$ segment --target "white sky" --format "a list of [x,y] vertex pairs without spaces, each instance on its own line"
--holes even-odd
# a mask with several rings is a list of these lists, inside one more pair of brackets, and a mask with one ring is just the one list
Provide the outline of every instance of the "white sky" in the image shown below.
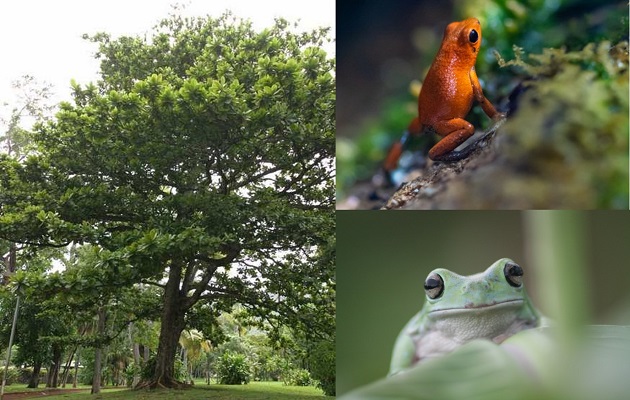
[[[83,84],[97,79],[99,66],[93,55],[97,49],[96,45],[80,38],[85,33],[91,34],[104,31],[115,37],[123,35],[141,35],[149,31],[159,20],[168,16],[177,0],[22,0],[18,1],[0,0],[0,104],[15,101],[15,93],[10,84],[25,74],[33,75],[37,80],[52,83],[55,100],[70,100],[70,80],[74,79]],[[260,29],[272,25],[274,17],[283,17],[291,22],[299,20],[299,29],[303,31],[320,26],[332,27],[330,38],[335,38],[335,0],[308,1],[274,0],[185,0],[178,2],[186,5],[185,15],[202,16],[218,16],[228,9],[236,16],[252,20],[256,28]],[[325,49],[330,56],[334,57],[334,43]]]

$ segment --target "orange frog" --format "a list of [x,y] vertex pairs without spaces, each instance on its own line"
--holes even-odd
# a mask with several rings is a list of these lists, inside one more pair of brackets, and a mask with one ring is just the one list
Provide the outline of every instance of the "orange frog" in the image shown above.
[[463,119],[469,112],[475,100],[479,102],[484,112],[495,121],[505,117],[504,113],[499,113],[484,95],[474,68],[482,39],[480,22],[475,18],[469,18],[462,21],[450,23],[447,27],[439,50],[424,80],[418,100],[418,115],[410,124],[408,130],[400,141],[393,145],[384,163],[384,168],[388,173],[396,168],[404,144],[409,134],[418,135],[427,132],[437,133],[443,138],[429,150],[429,157],[436,161],[455,161],[466,157],[471,151],[453,151],[473,134],[475,130],[472,124]]

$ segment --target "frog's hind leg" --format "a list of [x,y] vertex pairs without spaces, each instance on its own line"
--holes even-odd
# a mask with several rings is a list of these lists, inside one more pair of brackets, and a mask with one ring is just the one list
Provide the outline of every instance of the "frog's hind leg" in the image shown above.
[[454,151],[457,147],[463,143],[474,134],[474,129],[473,125],[461,118],[456,118],[449,120],[436,123],[431,128],[443,138],[429,150],[429,156],[432,160],[437,161],[451,162],[460,160],[467,157],[472,150],[470,146],[460,151]]
[[409,138],[409,132],[405,131],[399,140],[391,146],[383,163],[383,168],[385,172],[390,173],[397,168],[398,162],[402,154],[405,145]]
[[417,117],[412,120],[407,129],[403,134],[399,141],[395,142],[390,148],[386,157],[383,163],[383,168],[386,173],[389,174],[397,168],[398,162],[400,158],[405,146],[411,135],[417,136],[421,134],[422,130],[420,123]]

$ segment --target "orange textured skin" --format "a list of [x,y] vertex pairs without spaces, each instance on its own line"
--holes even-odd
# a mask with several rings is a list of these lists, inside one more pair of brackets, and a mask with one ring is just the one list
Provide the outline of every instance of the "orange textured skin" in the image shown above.
[[[409,124],[408,132],[415,135],[425,132],[433,132],[443,137],[429,152],[429,157],[436,161],[449,159],[448,154],[475,133],[473,125],[463,119],[469,113],[474,101],[479,102],[485,113],[492,119],[500,119],[505,115],[498,112],[484,95],[474,68],[482,39],[480,22],[475,18],[469,18],[462,21],[450,23],[445,30],[441,46],[424,80],[418,100],[418,116]],[[395,148],[394,153],[387,156],[385,170],[393,170],[402,150]]]

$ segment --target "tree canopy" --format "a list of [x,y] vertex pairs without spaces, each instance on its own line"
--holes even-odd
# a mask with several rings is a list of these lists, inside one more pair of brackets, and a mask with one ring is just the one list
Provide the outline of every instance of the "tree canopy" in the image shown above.
[[0,238],[25,245],[64,247],[71,243],[96,245],[96,266],[106,272],[101,278],[115,285],[148,284],[163,288],[162,325],[156,370],[151,385],[172,386],[174,353],[189,310],[199,301],[227,311],[237,301],[257,316],[290,324],[318,337],[332,335],[334,328],[334,154],[335,94],[334,63],[321,48],[327,29],[295,34],[286,21],[278,19],[273,27],[257,32],[250,23],[226,14],[219,18],[187,18],[172,16],[159,23],[149,37],[122,37],[114,39],[104,32],[86,38],[98,44],[102,78],[94,84],[73,84],[73,102],[62,102],[54,119],[37,125],[32,135],[36,150],[23,160],[0,154]]

